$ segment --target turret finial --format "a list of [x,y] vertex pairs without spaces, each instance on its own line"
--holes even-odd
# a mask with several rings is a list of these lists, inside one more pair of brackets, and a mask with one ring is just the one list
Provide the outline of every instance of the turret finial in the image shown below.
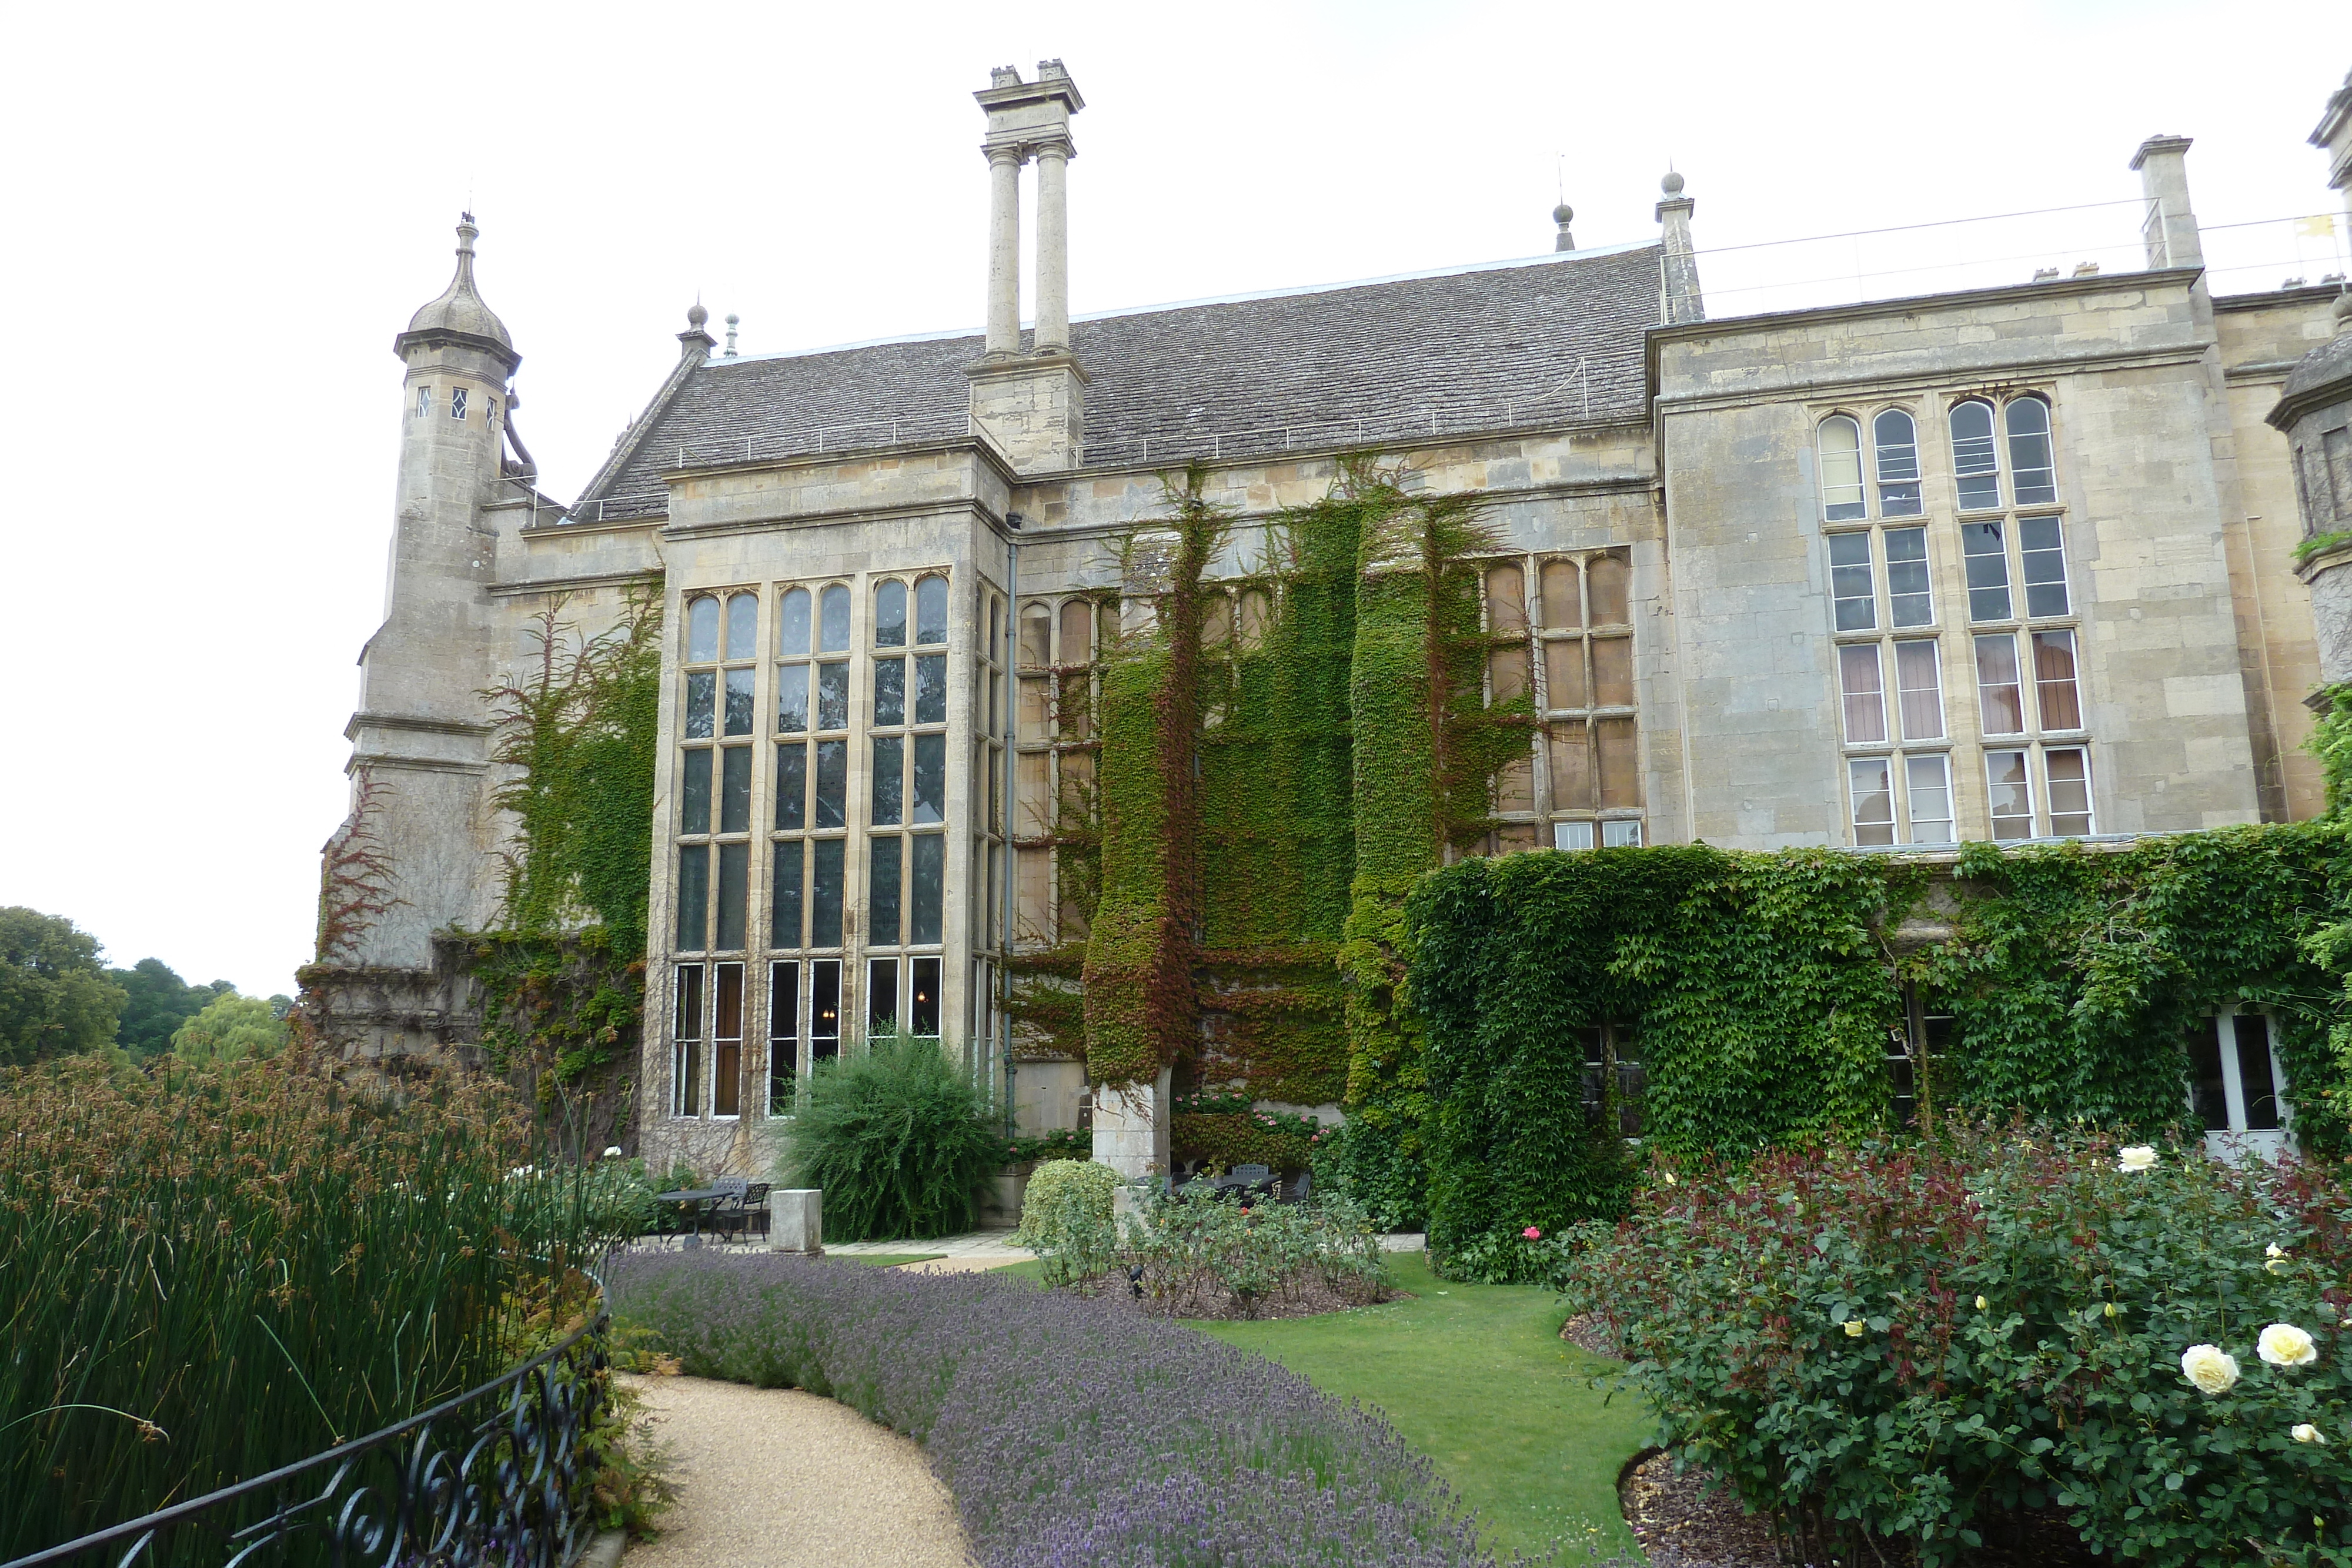
[[479,233],[470,211],[461,211],[457,232],[456,268],[450,281],[440,296],[417,310],[407,329],[395,340],[395,351],[405,354],[405,345],[429,335],[458,336],[491,345],[519,363],[505,327],[481,298],[475,280],[476,241]]
[[727,330],[724,357],[730,359],[738,357],[737,343],[737,331],[740,318],[732,312],[724,318]]

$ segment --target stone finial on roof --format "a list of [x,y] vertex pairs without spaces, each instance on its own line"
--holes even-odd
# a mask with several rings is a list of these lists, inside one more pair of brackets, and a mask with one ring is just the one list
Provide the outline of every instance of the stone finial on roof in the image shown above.
[[1661,181],[1662,196],[1653,214],[1663,226],[1660,320],[1668,325],[1706,319],[1690,221],[1696,201],[1684,193],[1685,178],[1671,168]]
[[991,68],[991,89],[1023,85],[1023,79],[1016,67],[1009,65]]
[[731,312],[724,318],[726,328],[726,341],[723,357],[730,359],[738,358],[737,339],[740,316]]
[[717,341],[704,329],[709,314],[698,298],[688,312],[688,330],[677,335],[684,357],[706,359]]
[[402,352],[421,335],[469,340],[499,350],[517,361],[507,329],[479,296],[474,277],[475,242],[479,233],[469,212],[462,214],[457,232],[457,266],[451,280],[442,294],[415,313],[407,329],[395,342],[395,352]]
[[1552,216],[1557,227],[1555,252],[1568,252],[1575,250],[1575,246],[1570,226],[1574,215],[1572,207],[1563,201],[1553,209]]

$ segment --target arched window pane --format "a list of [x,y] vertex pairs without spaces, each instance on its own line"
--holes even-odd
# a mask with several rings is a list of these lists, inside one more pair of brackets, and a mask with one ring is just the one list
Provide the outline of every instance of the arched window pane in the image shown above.
[[1882,412],[1874,419],[1873,429],[1880,514],[1888,517],[1921,515],[1922,497],[1915,422],[1907,412],[1889,409]]
[[1623,557],[1611,554],[1592,558],[1587,568],[1592,624],[1599,626],[1625,624],[1629,622],[1629,565]]
[[1582,625],[1582,615],[1577,566],[1570,560],[1551,560],[1543,564],[1540,578],[1540,606],[1545,626],[1554,629],[1572,629]]
[[2040,398],[2027,397],[2011,401],[2005,410],[2014,501],[2020,507],[2056,501],[2049,407]]
[[882,646],[904,646],[906,643],[908,598],[906,583],[895,580],[882,582],[876,591],[876,616],[875,643]]
[[727,603],[726,657],[730,660],[746,660],[755,657],[758,596],[752,593],[740,593],[730,597]]
[[947,642],[948,585],[945,577],[929,576],[919,580],[916,586],[916,642],[920,644],[940,644]]
[[780,604],[778,653],[784,655],[804,654],[809,651],[812,602],[809,591],[796,587],[783,595]]
[[1087,601],[1072,600],[1062,605],[1060,620],[1061,643],[1058,663],[1067,665],[1084,664],[1092,661],[1091,634],[1093,618],[1091,606]]
[[820,596],[820,652],[845,652],[849,646],[850,591],[845,585],[833,584],[824,588]]
[[1999,507],[1998,459],[1994,442],[1992,408],[1988,402],[1973,400],[1957,404],[1950,413],[1949,421],[1959,508],[1965,510],[1990,509]]
[[692,663],[715,662],[719,657],[720,607],[716,597],[701,597],[691,601],[688,610],[688,662]]
[[1853,418],[1841,415],[1823,420],[1819,428],[1821,482],[1825,520],[1832,521],[1856,520],[1866,517],[1862,477],[1859,426]]
[[1260,647],[1272,619],[1272,599],[1264,590],[1249,588],[1240,596],[1238,642],[1243,652],[1252,652]]
[[1514,563],[1490,568],[1486,574],[1486,595],[1490,632],[1515,632],[1526,630],[1525,582],[1523,570]]
[[1050,611],[1042,603],[1033,602],[1024,606],[1021,617],[1019,646],[1019,662],[1023,666],[1044,667],[1050,664],[1050,639],[1052,618]]
[[1212,592],[1203,594],[1202,600],[1202,639],[1203,650],[1213,653],[1222,653],[1229,648],[1233,639],[1232,605],[1229,597],[1223,593]]

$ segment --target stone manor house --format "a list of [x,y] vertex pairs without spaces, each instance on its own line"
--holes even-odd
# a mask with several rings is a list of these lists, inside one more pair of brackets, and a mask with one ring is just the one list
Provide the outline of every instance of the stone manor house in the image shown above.
[[[1709,318],[1684,179],[1666,176],[1652,241],[1574,249],[1564,206],[1550,253],[1415,275],[1071,317],[1066,279],[1066,194],[1080,90],[1055,60],[980,91],[992,200],[984,332],[935,332],[805,353],[738,355],[691,309],[676,365],[575,502],[544,497],[513,418],[519,351],[478,290],[470,217],[451,283],[400,332],[403,440],[386,614],[364,649],[351,768],[370,781],[397,903],[360,940],[343,1020],[376,1051],[463,1037],[464,989],[435,935],[496,924],[500,887],[494,737],[480,693],[533,657],[530,632],[551,602],[585,635],[613,625],[634,591],[658,594],[664,653],[639,1127],[649,1157],[753,1154],[774,1092],[877,1028],[936,1036],[981,1072],[1013,1054],[1024,1130],[1105,1123],[1074,1053],[1019,1040],[997,1006],[1002,963],[1083,936],[1056,870],[1055,821],[1095,776],[1082,692],[1113,638],[1148,622],[1166,475],[1196,462],[1237,522],[1213,566],[1209,643],[1239,657],[1282,610],[1262,585],[1266,517],[1329,491],[1341,453],[1377,452],[1432,492],[1478,492],[1498,544],[1482,573],[1492,697],[1533,699],[1532,746],[1497,778],[1489,851],[1675,843],[1874,848],[2146,833],[2309,817],[2323,809],[2305,696],[2352,672],[2322,641],[2294,555],[2317,485],[2352,518],[2352,458],[2317,396],[2304,467],[2270,416],[2299,360],[2336,340],[2337,282],[2222,298],[2209,291],[2182,136],[2151,137],[2128,160],[2145,203],[2145,267],[1871,303]],[[2352,195],[2352,133],[2342,92],[2319,131],[2334,185]],[[1020,315],[1022,168],[1034,162],[1034,324]]]

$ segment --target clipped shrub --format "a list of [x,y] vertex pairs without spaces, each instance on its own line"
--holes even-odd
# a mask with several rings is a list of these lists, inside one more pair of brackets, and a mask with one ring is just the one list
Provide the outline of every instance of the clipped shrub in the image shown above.
[[1122,1240],[1123,1260],[1141,1270],[1136,1281],[1152,1309],[1179,1317],[1257,1317],[1273,1308],[1301,1305],[1311,1291],[1320,1294],[1319,1306],[1384,1301],[1391,1290],[1377,1230],[1362,1209],[1340,1197],[1323,1197],[1306,1204],[1245,1203],[1232,1196],[1181,1191],[1148,1199],[1140,1214],[1128,1220]]
[[1803,1561],[1879,1561],[1875,1542],[1910,1542],[1923,1568],[1949,1563],[2005,1529],[2020,1511],[2054,1509],[2101,1554],[2157,1565],[2249,1562],[2343,1565],[2352,1550],[2352,1199],[2338,1176],[2316,1165],[2231,1166],[2178,1147],[2119,1147],[2105,1135],[1975,1127],[1917,1142],[1767,1153],[1745,1171],[1687,1172],[1651,1187],[1612,1242],[1580,1254],[1570,1270],[1570,1306],[1598,1314],[1633,1358],[1626,1377],[1660,1412],[1664,1437],[1795,1537]]
[[1042,1163],[1028,1179],[1014,1243],[1038,1254],[1048,1284],[1064,1287],[1108,1271],[1116,1260],[1118,1240],[1112,1212],[1118,1176],[1108,1166],[1088,1160],[1061,1159]]
[[799,1104],[780,1173],[786,1186],[823,1188],[825,1231],[843,1241],[931,1238],[971,1229],[977,1220],[979,1186],[1002,1158],[1004,1142],[983,1097],[944,1054],[938,1040],[900,1035],[877,1039],[861,1054],[818,1065]]
[[1058,1565],[1279,1563],[1297,1568],[1494,1568],[1465,1511],[1424,1460],[1374,1411],[1320,1394],[1303,1376],[1181,1325],[986,1274],[924,1276],[768,1254],[726,1257],[702,1253],[636,1253],[616,1260],[606,1277],[624,1325],[652,1332],[688,1374],[827,1395],[918,1440],[954,1501],[978,1561],[989,1568]]

